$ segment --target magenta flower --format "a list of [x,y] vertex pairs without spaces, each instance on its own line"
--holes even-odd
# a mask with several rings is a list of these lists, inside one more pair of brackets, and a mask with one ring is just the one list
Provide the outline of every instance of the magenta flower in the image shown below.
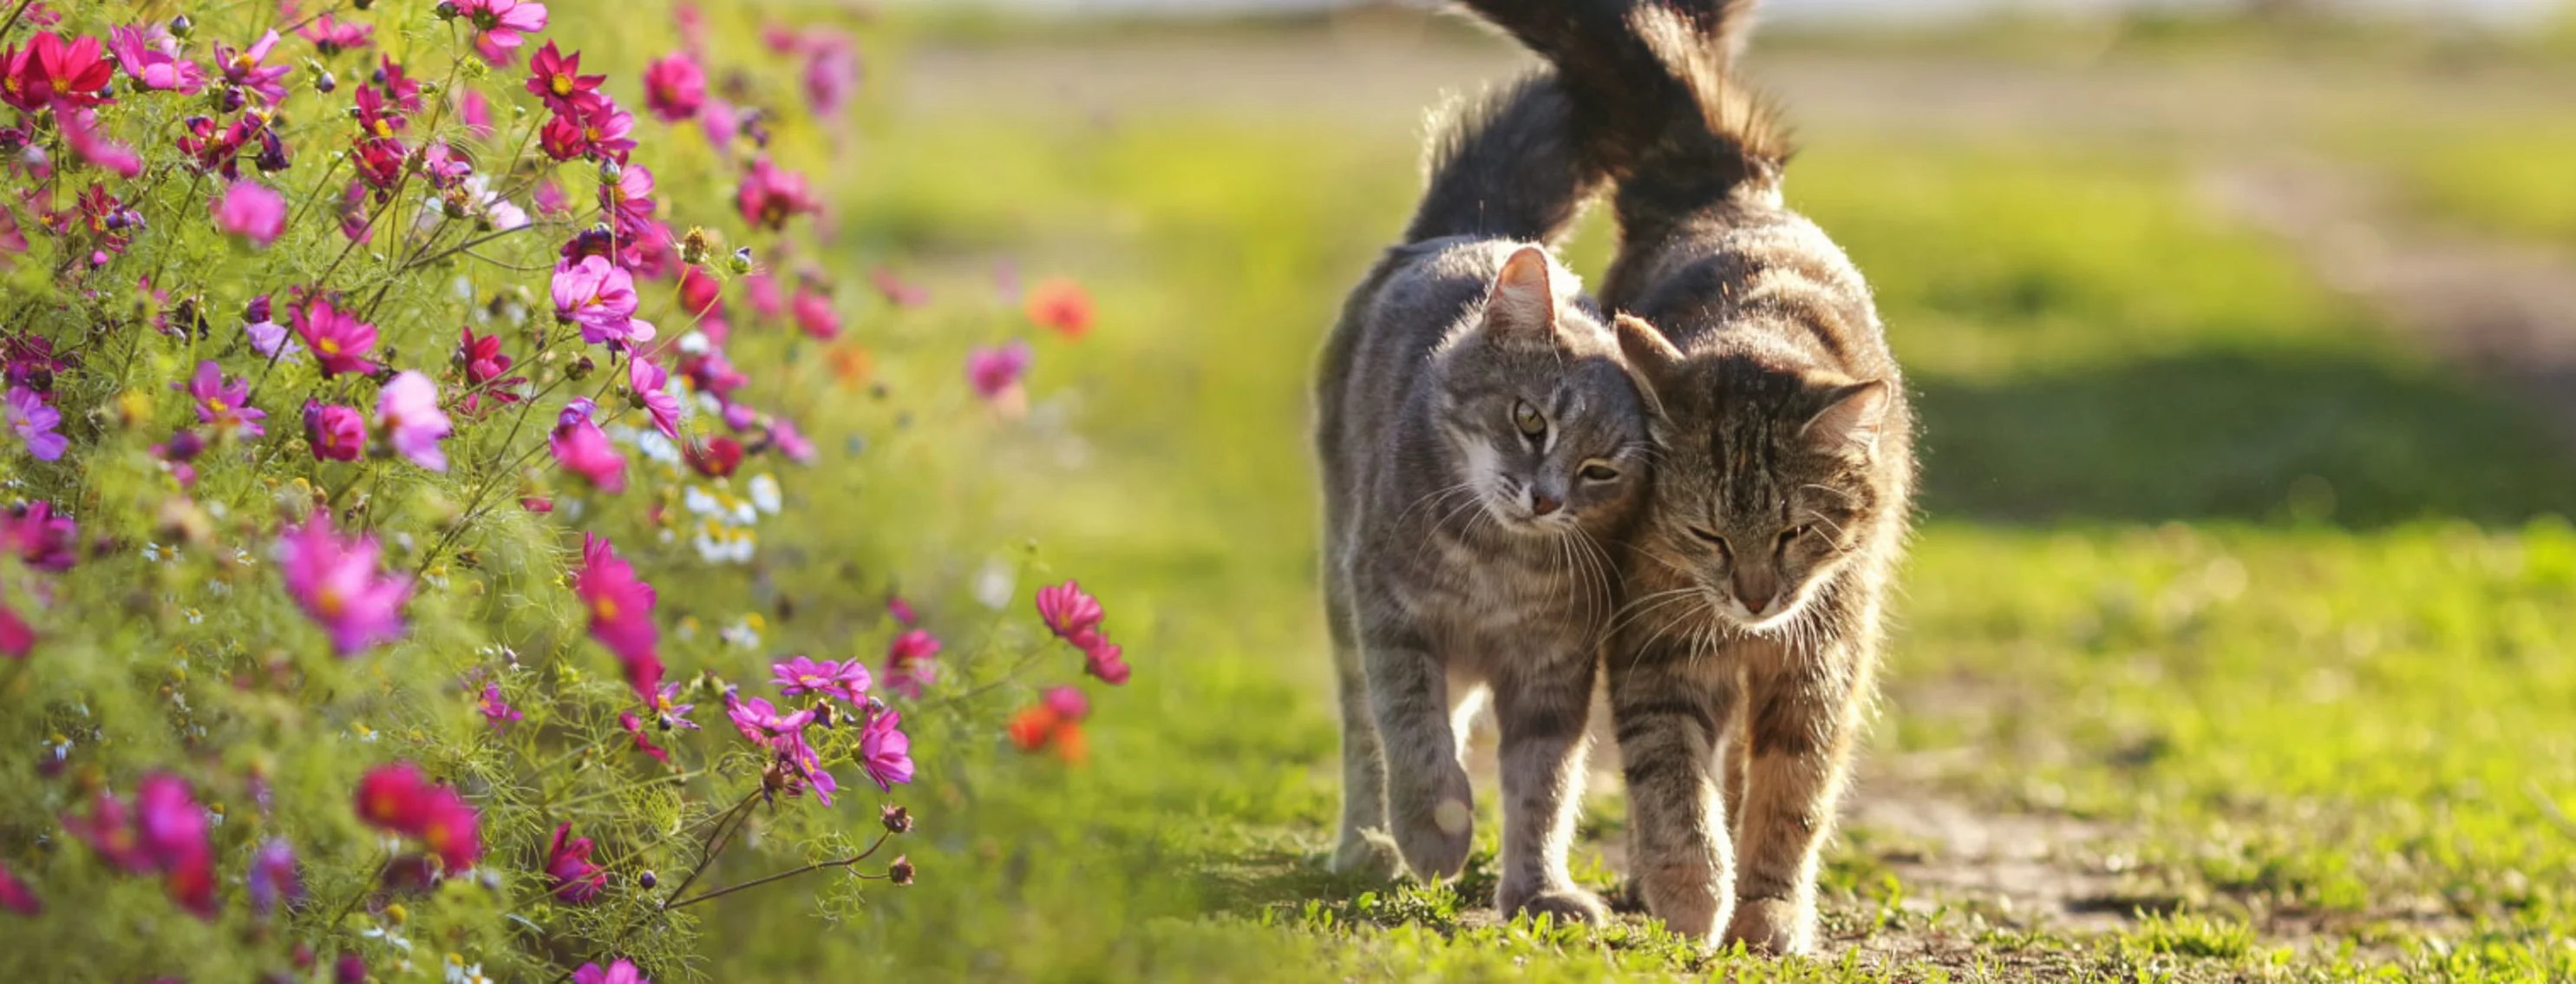
[[557,826],[548,849],[546,871],[555,883],[554,894],[563,901],[577,905],[593,902],[605,888],[608,876],[605,870],[590,861],[595,846],[591,838],[571,838],[569,822]]
[[585,532],[581,567],[573,573],[573,587],[590,613],[590,633],[626,664],[629,678],[640,698],[648,704],[655,699],[662,671],[657,653],[658,631],[651,614],[658,600],[654,589],[636,575],[631,565],[617,556],[609,540]]
[[109,46],[126,74],[146,90],[175,91],[192,95],[201,92],[207,79],[201,67],[182,56],[179,42],[170,35],[164,26],[156,24],[148,26],[121,26],[111,29]]
[[831,296],[808,287],[800,287],[793,300],[793,311],[798,324],[810,337],[828,342],[838,336],[842,326],[841,318],[834,309]]
[[1043,587],[1036,592],[1036,607],[1043,620],[1056,635],[1080,649],[1089,649],[1100,641],[1099,627],[1105,617],[1105,612],[1095,597],[1083,591],[1077,581],[1068,580],[1062,584]]
[[482,856],[478,813],[452,789],[431,782],[414,764],[403,762],[375,768],[360,779],[355,796],[356,813],[370,825],[421,840],[453,872],[469,868]]
[[811,709],[782,714],[763,698],[740,699],[729,691],[726,695],[726,707],[728,718],[745,738],[755,744],[774,751],[787,751],[790,747],[788,739],[801,735],[802,731],[814,718]]
[[897,635],[889,645],[885,672],[887,688],[918,700],[927,684],[934,682],[938,673],[935,658],[942,648],[942,643],[929,630],[911,629]]
[[43,908],[42,904],[19,878],[4,864],[0,864],[0,906],[22,915],[33,916],[41,914]]
[[[243,379],[225,380],[216,361],[208,360],[200,363],[191,382],[184,387],[195,401],[199,422],[208,425],[221,437],[235,436],[256,437],[264,435],[264,427],[257,422],[266,418],[266,413],[247,404],[249,384]],[[183,387],[173,383],[174,389]]]
[[68,439],[54,431],[61,421],[61,414],[48,404],[34,391],[24,387],[10,387],[0,399],[0,415],[4,415],[9,426],[25,444],[30,454],[43,461],[57,461],[68,447]]
[[376,326],[361,321],[351,313],[335,310],[328,296],[316,296],[295,314],[294,328],[314,354],[326,377],[347,373],[364,375],[374,373],[379,366],[367,357],[377,342]]
[[360,49],[371,45],[373,25],[337,20],[329,13],[323,13],[297,31],[299,36],[312,43],[323,57],[329,58],[343,51]]
[[243,180],[233,182],[222,197],[211,204],[218,229],[226,233],[243,237],[262,247],[271,244],[283,231],[287,216],[286,202],[282,195],[253,181]]
[[797,214],[817,210],[820,204],[812,197],[804,176],[777,168],[765,156],[754,160],[737,194],[738,210],[746,222],[772,230],[783,229],[788,220]]
[[657,205],[652,197],[655,190],[655,177],[649,169],[639,164],[621,166],[617,181],[601,183],[598,196],[602,208],[613,216],[620,238],[631,239],[642,234],[642,229],[652,221]]
[[208,834],[210,825],[205,809],[196,801],[186,780],[164,773],[155,773],[142,779],[135,796],[136,840],[140,851],[165,877],[165,888],[173,900],[202,919],[212,920],[215,914],[214,857]]
[[492,104],[479,89],[467,88],[460,92],[457,103],[457,112],[469,135],[478,140],[490,140],[497,131]]
[[907,627],[917,625],[918,615],[913,605],[899,594],[889,594],[886,600],[886,608],[889,615],[900,625]]
[[1062,719],[1077,722],[1087,716],[1089,709],[1088,700],[1078,688],[1067,686],[1056,686],[1045,691],[1042,697],[1043,704]]
[[87,817],[63,816],[62,825],[65,831],[88,845],[107,863],[130,874],[148,874],[154,869],[154,861],[145,851],[126,804],[105,789],[96,794]]
[[561,110],[540,130],[539,145],[551,157],[559,161],[588,156],[623,162],[636,145],[633,135],[634,118],[604,94],[593,93],[575,101],[569,110]]
[[638,408],[646,409],[657,427],[665,436],[678,440],[677,422],[681,408],[678,398],[668,390],[668,373],[648,356],[638,353],[629,360],[630,399]]
[[540,98],[548,108],[559,114],[573,113],[579,101],[593,96],[605,79],[605,75],[579,75],[580,54],[576,52],[568,56],[561,54],[554,42],[549,41],[531,58],[531,74],[525,85],[526,90]]
[[67,571],[77,562],[78,527],[72,518],[55,514],[51,502],[37,501],[0,514],[0,551],[18,555],[30,569],[52,573]]
[[573,974],[571,984],[652,984],[631,961],[620,958],[604,969],[593,963],[586,963]]
[[598,343],[638,344],[651,341],[656,334],[651,324],[633,319],[638,302],[631,274],[600,256],[586,256],[577,263],[558,263],[550,285],[558,319],[579,326],[585,342]]
[[812,442],[799,432],[793,422],[783,417],[776,417],[770,423],[769,432],[770,446],[791,461],[802,464],[815,461],[816,449]]
[[621,492],[625,486],[625,463],[604,433],[591,419],[594,404],[586,397],[575,398],[559,415],[559,422],[549,438],[550,447],[559,465],[604,490],[612,493]]
[[745,295],[755,312],[764,317],[779,317],[786,309],[786,303],[776,278],[766,270],[756,270],[740,278]]
[[15,659],[25,659],[31,652],[37,637],[33,629],[19,614],[4,603],[0,603],[0,654]]
[[266,66],[262,64],[280,39],[276,31],[270,30],[247,49],[238,51],[219,41],[213,44],[216,65],[230,84],[258,95],[266,105],[274,106],[286,97],[287,91],[280,80],[293,70],[288,65]]
[[475,43],[477,51],[485,61],[496,67],[507,67],[515,61],[516,51],[524,42],[524,35],[542,31],[548,24],[548,11],[545,5],[531,0],[453,0],[456,11],[470,22],[477,32]]
[[508,724],[522,720],[525,715],[507,702],[497,681],[487,681],[477,705],[478,709],[497,730]]
[[130,147],[116,142],[98,130],[95,111],[84,109],[57,112],[57,121],[66,145],[83,161],[129,179],[139,176],[143,169],[143,159]]
[[621,728],[629,733],[636,749],[659,762],[667,764],[669,760],[668,752],[654,744],[646,734],[640,717],[632,711],[621,711],[618,720]]
[[402,634],[401,608],[412,590],[407,574],[383,575],[379,569],[380,549],[372,537],[364,535],[345,540],[333,530],[327,514],[319,513],[301,527],[289,527],[282,533],[280,566],[286,585],[300,607],[330,635],[335,651],[344,658],[378,643],[394,640]]
[[300,878],[291,844],[282,837],[273,837],[263,843],[253,856],[245,881],[253,911],[264,917],[273,912],[280,903],[294,904],[304,898],[304,889]]
[[354,408],[308,402],[304,409],[304,423],[308,443],[316,460],[355,461],[363,453],[366,441],[366,426],[363,416]]
[[106,59],[98,40],[84,36],[67,39],[50,31],[36,34],[24,50],[13,46],[0,53],[0,100],[31,114],[52,106],[70,109],[86,108],[114,101],[107,91],[117,67]]
[[988,400],[998,398],[1018,384],[1030,366],[1033,354],[1029,345],[1023,341],[1014,341],[1003,346],[988,348],[978,348],[970,352],[966,365],[969,382],[978,395]]
[[808,58],[803,77],[804,85],[816,117],[828,121],[845,105],[858,80],[859,70],[856,51],[850,40],[837,34],[811,37],[807,51]]
[[861,734],[858,758],[861,766],[883,791],[890,791],[893,784],[910,784],[914,774],[914,765],[909,754],[909,737],[899,730],[900,712],[889,711],[868,722]]
[[872,680],[865,666],[857,660],[847,662],[827,661],[817,662],[803,656],[796,657],[773,665],[774,682],[780,685],[784,696],[812,694],[840,697],[856,705],[864,705]]
[[644,74],[648,108],[659,118],[667,122],[679,122],[695,116],[706,100],[706,81],[704,71],[687,54],[673,54],[651,62]]
[[1123,685],[1130,677],[1130,668],[1123,660],[1121,646],[1100,639],[1084,650],[1086,672],[1111,685]]

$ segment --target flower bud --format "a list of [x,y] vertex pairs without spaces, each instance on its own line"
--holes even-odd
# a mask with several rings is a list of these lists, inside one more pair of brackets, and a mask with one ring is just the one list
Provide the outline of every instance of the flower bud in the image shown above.
[[353,0],[353,5],[356,10],[361,11],[366,11],[372,8],[376,0]]
[[894,804],[883,806],[881,813],[881,823],[888,832],[894,834],[908,833],[912,828],[913,822],[904,806]]
[[442,0],[433,9],[434,16],[441,20],[451,20],[458,16],[460,12],[453,0]]
[[193,21],[183,13],[174,17],[167,26],[170,33],[174,38],[183,39],[189,38],[193,31]]
[[680,243],[680,255],[683,262],[690,265],[699,265],[705,263],[711,250],[710,237],[703,227],[693,226],[684,236]]
[[735,275],[745,275],[751,272],[753,268],[753,254],[749,247],[741,247],[734,251],[728,263],[728,271]]
[[888,866],[887,875],[892,883],[898,886],[909,886],[914,882],[915,868],[906,855],[900,855]]
[[649,869],[640,874],[638,881],[641,888],[649,891],[657,887],[658,881],[656,874]]
[[596,366],[593,360],[585,354],[567,368],[566,373],[567,377],[576,381],[584,379],[594,371]]
[[336,76],[327,69],[319,69],[315,74],[313,85],[317,92],[326,94],[334,92],[337,86]]
[[615,185],[622,179],[623,168],[618,162],[612,159],[602,158],[598,164],[597,171],[599,183],[603,185]]

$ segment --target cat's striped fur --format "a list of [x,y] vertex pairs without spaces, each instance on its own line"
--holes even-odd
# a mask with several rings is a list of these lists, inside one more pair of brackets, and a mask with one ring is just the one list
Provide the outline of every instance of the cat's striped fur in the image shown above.
[[1728,75],[1752,5],[1750,0],[1469,0],[1553,62],[1568,77],[1577,125],[1609,146],[1622,244],[1602,290],[1624,349],[1658,404],[1658,463],[1647,513],[1623,550],[1624,589],[1632,600],[1620,617],[1605,662],[1629,796],[1632,885],[1648,909],[1677,931],[1784,953],[1813,949],[1815,869],[1872,696],[1884,603],[1906,534],[1914,476],[1912,410],[1864,278],[1820,228],[1784,207],[1780,181],[1790,148],[1770,109]]

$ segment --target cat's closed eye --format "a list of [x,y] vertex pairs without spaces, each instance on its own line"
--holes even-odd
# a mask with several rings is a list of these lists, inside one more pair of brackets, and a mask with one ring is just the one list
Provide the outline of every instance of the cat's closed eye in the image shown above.
[[1782,531],[1777,538],[1777,546],[1784,551],[1797,540],[1812,530],[1812,524],[1801,524]]
[[1604,483],[1616,481],[1621,477],[1621,473],[1615,468],[1603,462],[1593,461],[1585,464],[1578,472],[1578,476],[1587,482]]
[[1722,552],[1731,552],[1726,540],[1722,535],[1700,527],[1694,526],[1688,528],[1691,534],[1702,541],[1715,546]]

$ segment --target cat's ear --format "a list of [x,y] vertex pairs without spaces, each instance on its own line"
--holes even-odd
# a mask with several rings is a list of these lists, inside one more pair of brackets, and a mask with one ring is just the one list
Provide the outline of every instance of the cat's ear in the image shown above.
[[1884,381],[1870,380],[1844,384],[1825,390],[1823,409],[1811,416],[1801,429],[1800,440],[1811,450],[1828,453],[1856,447],[1864,453],[1874,452],[1889,407],[1891,388]]
[[1497,275],[1484,311],[1484,327],[1497,342],[1518,346],[1552,346],[1557,329],[1558,307],[1550,261],[1543,249],[1534,246],[1521,248],[1509,257]]
[[1659,386],[1679,367],[1685,357],[1662,333],[1647,322],[1631,314],[1619,313],[1613,318],[1613,332],[1626,362],[1648,381]]

